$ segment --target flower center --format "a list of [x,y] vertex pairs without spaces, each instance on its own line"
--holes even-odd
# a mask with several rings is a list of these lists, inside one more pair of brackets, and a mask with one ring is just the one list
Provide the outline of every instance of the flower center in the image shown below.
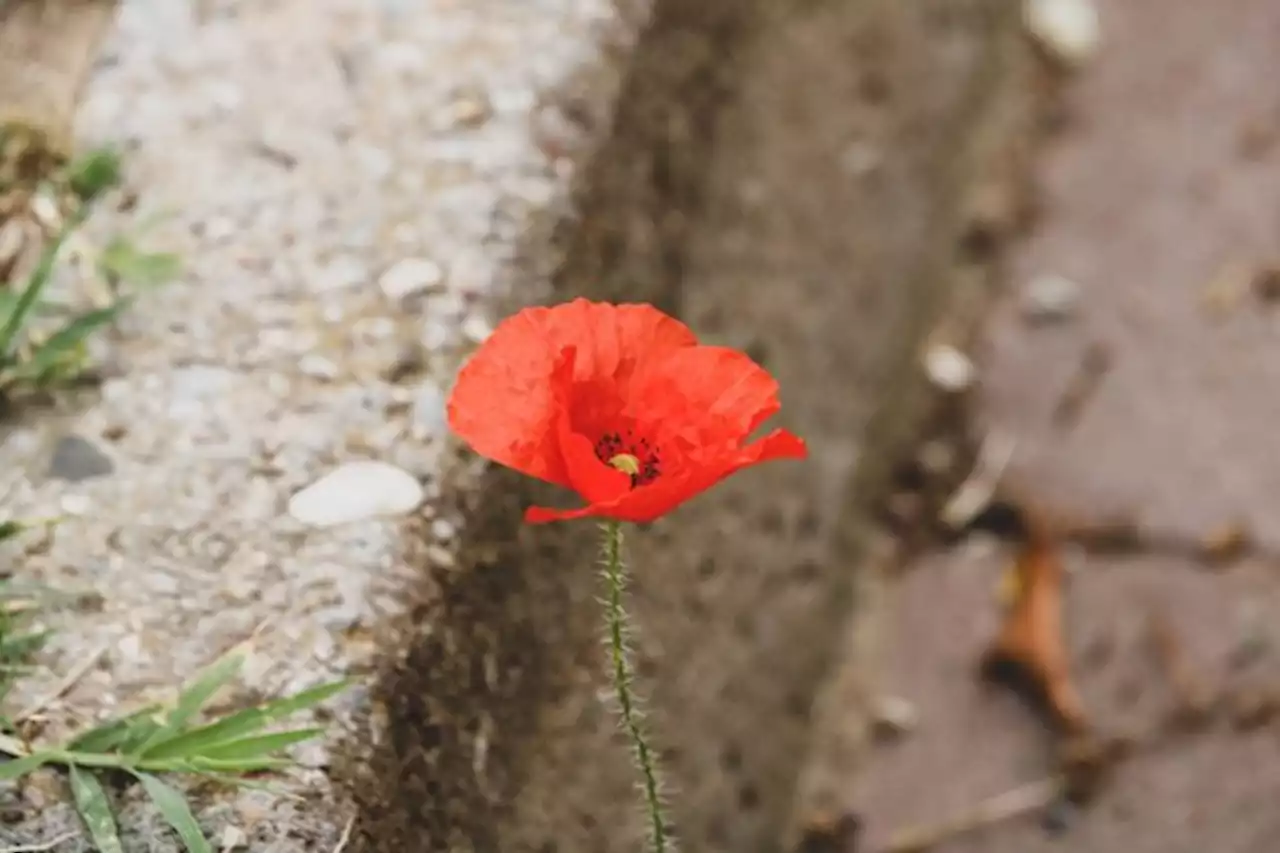
[[630,454],[624,453],[619,454],[608,460],[608,464],[625,473],[634,476],[640,474],[640,464],[638,458]]
[[633,488],[647,484],[657,478],[660,473],[661,460],[657,451],[651,447],[647,439],[636,440],[629,430],[625,438],[620,433],[607,433],[596,444],[595,451],[598,458],[605,463],[630,476]]

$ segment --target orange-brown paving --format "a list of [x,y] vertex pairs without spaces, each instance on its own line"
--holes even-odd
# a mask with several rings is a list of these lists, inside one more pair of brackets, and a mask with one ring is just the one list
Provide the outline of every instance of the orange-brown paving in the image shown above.
[[[1017,436],[1019,446],[1006,475],[1053,508],[1094,517],[1127,508],[1139,509],[1144,530],[1188,543],[1204,537],[1204,554],[1087,547],[1062,554],[1072,568],[1061,615],[1072,679],[1095,730],[1136,734],[1140,744],[1166,729],[1180,702],[1193,720],[1204,701],[1195,682],[1221,692],[1210,726],[1163,736],[1161,748],[1136,750],[1091,807],[1013,820],[940,846],[939,853],[1202,853],[1269,853],[1280,848],[1280,724],[1275,714],[1280,677],[1280,579],[1273,556],[1280,544],[1280,467],[1275,462],[1276,428],[1280,418],[1280,320],[1266,286],[1244,287],[1226,311],[1206,311],[1203,296],[1225,264],[1236,258],[1261,281],[1276,257],[1280,190],[1280,100],[1259,86],[1280,53],[1280,5],[1273,0],[1099,2],[1103,48],[1067,87],[1064,128],[1041,152],[1037,182],[1043,216],[1008,260],[1010,296],[989,324],[982,362],[980,421]],[[931,824],[1052,774],[1062,765],[1040,721],[1006,691],[983,689],[973,677],[974,663],[1007,628],[990,599],[993,576],[1005,555],[1001,546],[972,539],[943,553],[927,554],[901,576],[885,650],[884,689],[916,703],[920,722],[910,736],[873,749],[851,786],[850,804],[863,817],[867,849],[879,851],[899,828]],[[1025,323],[1022,299],[1031,280],[1059,274],[1079,284],[1079,299],[1070,318],[1051,328]],[[1111,366],[1068,424],[1055,423],[1054,412],[1093,345],[1107,348]],[[1148,624],[1153,601],[1165,612],[1165,624]],[[1237,518],[1248,540],[1217,524]],[[1065,671],[1062,656],[1041,671]]]

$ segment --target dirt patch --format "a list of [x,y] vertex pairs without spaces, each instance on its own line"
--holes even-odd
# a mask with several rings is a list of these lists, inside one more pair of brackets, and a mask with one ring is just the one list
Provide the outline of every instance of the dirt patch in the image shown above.
[[[857,697],[844,691],[860,657],[844,645],[864,560],[870,508],[930,412],[916,357],[929,333],[963,344],[988,287],[992,246],[1017,218],[1016,168],[1026,129],[1016,11],[994,0],[906,5],[886,0],[792,3],[664,0],[632,57],[610,136],[583,175],[578,217],[560,230],[554,295],[650,301],[688,320],[704,338],[745,348],[781,379],[787,423],[811,440],[814,457],[804,465],[775,465],[745,474],[630,538],[635,615],[643,631],[639,668],[672,785],[681,840],[688,850],[769,850],[825,801],[858,750]],[[421,602],[385,664],[375,695],[387,718],[380,742],[348,770],[361,812],[360,850],[604,851],[636,849],[641,833],[631,767],[607,704],[600,699],[594,530],[589,524],[523,528],[520,511],[545,490],[503,470],[487,470],[467,516],[465,541],[455,567],[423,565]],[[533,246],[532,271],[547,247]]]
[[59,156],[69,156],[75,109],[99,46],[111,25],[117,4],[115,0],[8,0],[0,5],[0,139],[7,128],[16,127],[35,134],[50,151]]

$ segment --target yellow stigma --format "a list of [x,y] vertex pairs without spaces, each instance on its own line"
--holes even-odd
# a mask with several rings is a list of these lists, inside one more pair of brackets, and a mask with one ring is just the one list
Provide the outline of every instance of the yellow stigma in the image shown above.
[[610,459],[608,464],[622,472],[632,476],[637,476],[640,472],[640,461],[635,455],[623,453],[615,456]]

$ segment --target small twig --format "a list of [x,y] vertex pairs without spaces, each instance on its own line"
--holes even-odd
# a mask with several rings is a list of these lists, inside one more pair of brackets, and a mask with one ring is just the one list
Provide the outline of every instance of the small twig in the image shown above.
[[42,853],[53,849],[64,842],[71,840],[79,836],[77,832],[68,832],[40,843],[31,845],[22,845],[0,848],[0,853]]
[[1111,354],[1105,346],[1099,343],[1093,343],[1087,348],[1076,373],[1071,379],[1052,412],[1052,423],[1059,429],[1065,429],[1075,425],[1087,404],[1093,397],[1104,378],[1111,368]]
[[52,691],[21,712],[14,718],[14,722],[21,722],[34,716],[43,710],[49,705],[63,696],[82,678],[94,667],[107,651],[108,646],[102,645],[70,671]]
[[1047,807],[1062,793],[1063,783],[1059,777],[1050,777],[1018,787],[982,801],[974,807],[935,824],[908,828],[892,836],[882,853],[921,853],[947,840]]
[[986,436],[980,448],[977,461],[969,476],[949,499],[941,512],[942,519],[952,530],[959,530],[965,527],[986,509],[991,502],[1016,448],[1016,439],[1009,435],[992,431]]
[[346,823],[342,833],[332,853],[343,853],[351,839],[356,819],[353,815]]

